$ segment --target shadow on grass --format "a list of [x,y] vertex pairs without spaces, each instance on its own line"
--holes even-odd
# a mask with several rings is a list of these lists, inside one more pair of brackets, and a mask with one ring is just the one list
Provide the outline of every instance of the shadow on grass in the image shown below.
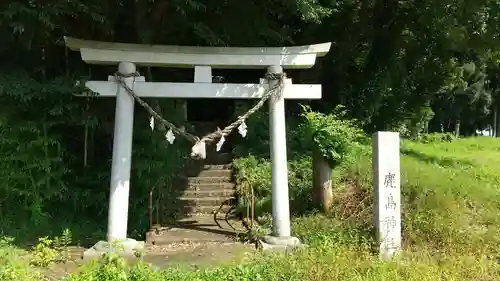
[[401,153],[407,156],[409,156],[419,161],[431,164],[436,164],[443,167],[457,168],[472,167],[476,165],[471,161],[466,160],[462,159],[458,159],[451,157],[440,157],[428,155],[412,149],[406,148],[402,148]]

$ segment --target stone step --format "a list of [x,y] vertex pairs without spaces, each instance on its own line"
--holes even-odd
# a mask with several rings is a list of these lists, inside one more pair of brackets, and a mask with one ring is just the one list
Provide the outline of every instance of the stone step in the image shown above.
[[219,215],[215,222],[213,215],[195,215],[178,220],[177,222],[166,225],[162,228],[149,231],[146,236],[146,240],[147,244],[162,245],[196,242],[200,243],[207,242],[234,242],[237,234],[241,233],[245,231],[240,220],[236,218],[230,218],[226,221],[225,216]]
[[207,155],[207,159],[191,160],[187,167],[200,167],[214,165],[231,165],[233,158],[228,156],[214,157]]
[[230,169],[232,168],[232,164],[228,163],[229,164],[205,164],[200,167],[204,170],[219,170]]
[[[222,216],[230,209],[232,205],[228,203],[235,203],[235,199],[233,202],[225,202],[221,199],[217,200],[206,200],[201,202],[197,202],[193,197],[183,197],[181,198],[176,198],[170,201],[165,201],[161,207],[160,212],[161,213],[160,220],[164,221],[168,220],[167,217],[170,217],[175,214],[181,217],[186,215],[205,214],[212,214],[221,208],[220,213]],[[224,204],[221,209],[222,202],[224,202]],[[229,195],[225,198],[231,198]]]
[[229,189],[211,190],[205,190],[202,189],[198,190],[187,190],[183,193],[183,197],[194,197],[198,198],[217,197],[230,197],[234,196],[235,192],[233,189]]
[[[196,214],[212,214],[216,212],[220,207],[220,205],[218,206],[190,206],[189,209],[189,213],[193,215]],[[231,207],[227,206],[224,206],[221,211],[222,214],[227,211]]]
[[[224,166],[223,165],[219,165],[220,167],[211,168],[200,170],[191,169],[186,172],[186,176],[191,177],[226,177],[231,178],[232,174],[232,170],[230,169],[224,168]],[[210,167],[212,165],[206,165]]]
[[180,181],[189,184],[187,185],[196,184],[219,184],[228,183],[232,182],[230,177],[182,177],[181,176]]
[[212,153],[208,150],[207,151],[206,159],[202,159],[194,160],[190,163],[192,166],[209,165],[224,165],[231,164],[233,159],[232,155],[228,154]]
[[229,196],[222,196],[220,197],[207,197],[203,198],[197,197],[181,197],[177,199],[178,204],[179,204],[191,207],[207,206],[210,207],[210,206],[219,208],[223,203],[228,204],[232,202],[228,201],[232,199],[235,197]]
[[232,164],[230,163],[216,164],[209,164],[197,162],[192,162],[186,166],[185,171],[186,171],[185,175],[192,176],[192,175],[196,176],[203,171],[224,170],[232,170]]
[[185,190],[186,191],[191,191],[189,190],[198,191],[215,191],[226,190],[230,190],[234,191],[235,185],[234,183],[230,182],[227,182],[223,183],[201,183],[203,184],[197,183],[193,183],[189,184]]
[[215,145],[211,148],[213,149],[207,149],[207,155],[206,155],[208,160],[211,159],[225,159],[229,161],[233,160],[232,159],[232,155],[230,153],[224,152],[217,152],[215,149]]

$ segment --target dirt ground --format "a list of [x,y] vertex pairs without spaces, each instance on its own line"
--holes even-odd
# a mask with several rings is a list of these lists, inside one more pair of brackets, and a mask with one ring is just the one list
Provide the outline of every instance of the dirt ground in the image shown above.
[[[227,262],[240,259],[244,257],[245,253],[251,253],[256,252],[255,246],[236,242],[211,242],[191,243],[179,243],[161,246],[149,246],[142,259],[146,262],[152,264],[155,268],[164,269],[170,267],[186,267],[195,269],[199,267],[214,266]],[[70,257],[69,261],[63,264],[56,264],[52,266],[45,271],[45,276],[53,280],[56,280],[71,273],[77,272],[79,266],[84,265],[81,257],[85,249],[83,248],[72,247],[70,250]]]
[[[147,243],[142,260],[151,264],[156,268],[163,269],[170,267],[186,267],[194,269],[200,267],[213,266],[234,260],[241,259],[247,253],[257,252],[254,244],[245,244],[236,241],[236,232],[222,222],[217,223],[213,221],[213,217],[192,217],[183,223],[169,228],[156,236],[155,237],[156,241],[162,243]],[[68,262],[64,264],[57,264],[46,270],[45,275],[51,279],[56,280],[78,270],[79,266],[83,265],[82,254],[87,249],[80,247],[71,247],[69,250],[70,254],[70,258]],[[231,222],[235,225],[239,222]]]

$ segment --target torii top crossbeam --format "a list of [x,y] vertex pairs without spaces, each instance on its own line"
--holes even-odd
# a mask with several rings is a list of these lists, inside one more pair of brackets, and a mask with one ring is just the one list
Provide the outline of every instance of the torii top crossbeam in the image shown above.
[[66,46],[74,51],[80,51],[82,59],[89,64],[113,65],[124,61],[134,63],[140,66],[175,67],[191,67],[205,65],[215,68],[241,69],[259,69],[274,65],[279,65],[286,69],[304,69],[313,67],[317,57],[321,57],[327,54],[331,47],[331,43],[324,43],[311,45],[287,47],[204,47],[182,46],[152,45],[105,42],[64,37]]

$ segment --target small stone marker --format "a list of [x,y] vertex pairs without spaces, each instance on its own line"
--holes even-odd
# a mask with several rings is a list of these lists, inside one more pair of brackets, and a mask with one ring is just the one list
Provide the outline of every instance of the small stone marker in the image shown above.
[[376,240],[379,247],[379,254],[382,259],[391,259],[401,248],[401,201],[400,178],[400,148],[399,133],[393,132],[378,132],[373,135],[373,159],[372,157],[374,190],[375,200],[374,220],[376,231]]

